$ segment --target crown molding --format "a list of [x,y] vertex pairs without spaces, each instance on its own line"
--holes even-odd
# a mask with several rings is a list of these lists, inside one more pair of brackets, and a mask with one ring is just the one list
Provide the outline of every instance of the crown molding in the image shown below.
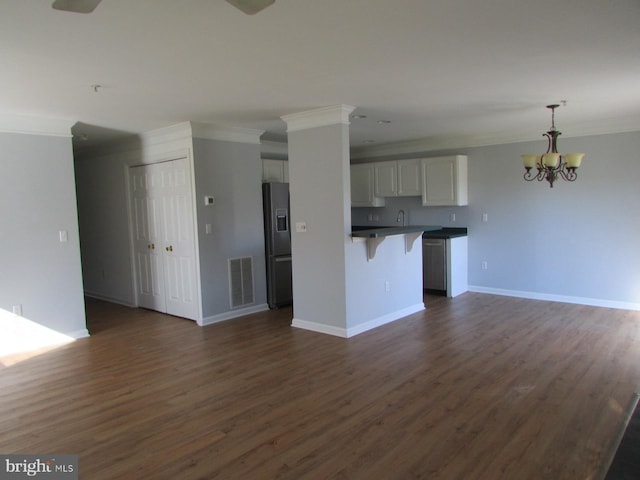
[[[488,146],[538,141],[545,141],[541,131],[530,131],[526,132],[506,133],[507,132],[482,135],[439,136],[377,145],[361,146],[352,148],[349,155],[353,159],[360,159],[409,154]],[[580,137],[640,131],[640,124],[608,122],[603,125],[586,125],[569,132],[563,132],[562,139]]]
[[76,122],[75,120],[30,116],[10,114],[0,114],[0,132],[52,136],[65,137],[69,138],[72,137],[71,128]]
[[239,127],[221,127],[211,124],[195,122],[191,122],[191,130],[194,138],[200,138],[214,140],[235,142],[237,143],[260,144],[260,138],[266,131]]
[[282,116],[281,119],[287,123],[287,132],[290,132],[331,125],[342,124],[349,125],[349,115],[356,109],[353,106],[341,104],[332,106],[324,107],[297,113]]
[[138,138],[138,141],[144,146],[148,146],[165,143],[191,138],[192,134],[191,122],[183,122],[181,123],[141,133]]

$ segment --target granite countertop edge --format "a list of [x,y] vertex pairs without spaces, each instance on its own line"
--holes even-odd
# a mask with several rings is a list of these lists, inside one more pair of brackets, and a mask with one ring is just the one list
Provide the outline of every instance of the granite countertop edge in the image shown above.
[[410,225],[402,227],[386,226],[382,227],[358,226],[353,226],[351,236],[358,238],[377,238],[387,236],[411,233],[423,232],[422,238],[446,239],[467,236],[468,232],[467,228],[457,227],[427,226],[429,225]]
[[426,232],[423,234],[423,238],[442,239],[447,239],[468,236],[468,229],[459,227],[445,227],[440,230]]
[[363,238],[377,238],[395,235],[398,235],[410,233],[427,232],[441,230],[442,226],[414,225],[407,225],[409,226],[387,227],[372,228],[354,227],[351,234],[352,237]]

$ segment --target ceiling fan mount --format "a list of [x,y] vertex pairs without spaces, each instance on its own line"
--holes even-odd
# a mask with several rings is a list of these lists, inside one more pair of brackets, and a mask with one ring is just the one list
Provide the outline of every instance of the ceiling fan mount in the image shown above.
[[[92,13],[101,1],[102,0],[54,0],[52,6],[54,9],[77,13]],[[234,6],[249,15],[253,15],[259,12],[274,3],[276,0],[225,0],[230,4]]]

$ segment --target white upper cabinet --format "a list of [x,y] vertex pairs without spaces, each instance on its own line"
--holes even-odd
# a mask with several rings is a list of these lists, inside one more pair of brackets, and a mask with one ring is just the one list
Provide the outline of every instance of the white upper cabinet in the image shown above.
[[374,168],[374,179],[375,185],[374,194],[379,197],[388,197],[397,196],[397,162],[393,161],[387,162],[378,162],[373,164]]
[[289,179],[288,172],[288,162],[283,160],[262,159],[262,183],[275,182],[281,182],[288,183]]
[[397,160],[398,188],[398,196],[420,196],[422,192],[421,189],[421,159]]
[[374,164],[369,163],[359,164],[351,165],[350,170],[351,192],[351,203],[352,207],[377,207],[386,205],[384,199],[374,195]]
[[422,204],[425,206],[457,206],[468,205],[467,184],[467,157],[463,155],[439,157],[422,159]]
[[406,160],[379,162],[374,163],[375,175],[375,195],[379,197],[406,196],[421,196],[421,176],[420,171],[421,163],[420,159],[408,159]]

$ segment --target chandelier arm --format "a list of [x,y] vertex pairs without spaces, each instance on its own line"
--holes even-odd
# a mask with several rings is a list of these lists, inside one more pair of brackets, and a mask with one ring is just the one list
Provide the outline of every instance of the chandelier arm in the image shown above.
[[574,182],[577,178],[577,172],[575,168],[570,168],[565,166],[567,165],[563,163],[561,167],[558,171],[558,172],[565,181]]

